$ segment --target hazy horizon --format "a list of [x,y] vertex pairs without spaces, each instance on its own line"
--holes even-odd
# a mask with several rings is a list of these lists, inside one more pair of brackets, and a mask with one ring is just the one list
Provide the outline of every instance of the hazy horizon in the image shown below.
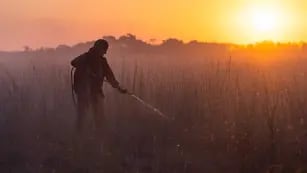
[[188,44],[194,42],[196,42],[202,44],[216,44],[225,45],[223,44],[232,45],[242,46],[255,45],[264,43],[281,44],[287,44],[298,45],[307,44],[307,42],[305,41],[300,41],[294,42],[288,41],[281,41],[265,40],[261,40],[253,42],[247,43],[224,42],[205,41],[197,40],[182,40],[178,38],[171,38],[173,37],[163,39],[163,40],[152,39],[148,40],[144,40],[133,34],[128,33],[126,34],[117,36],[111,35],[107,35],[100,37],[94,38],[96,39],[82,40],[77,42],[65,43],[61,43],[61,42],[53,44],[39,45],[35,47],[33,47],[29,45],[20,46],[20,48],[10,49],[0,49],[0,52],[9,52],[24,51],[26,48],[34,51],[39,49],[52,48],[50,49],[56,48],[63,45],[71,47],[75,46],[79,44],[93,42],[98,39],[106,37],[113,37],[118,40],[122,37],[132,36],[136,37],[136,39],[145,43],[153,46],[157,46],[161,45],[168,40],[176,40],[181,42],[184,44]]

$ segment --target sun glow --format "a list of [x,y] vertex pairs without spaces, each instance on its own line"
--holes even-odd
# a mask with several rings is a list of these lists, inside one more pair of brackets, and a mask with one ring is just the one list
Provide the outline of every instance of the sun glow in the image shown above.
[[279,26],[280,28],[280,23],[279,16],[280,16],[276,11],[263,9],[255,9],[255,10],[251,12],[251,18],[255,31],[264,32],[269,32],[278,30]]
[[286,33],[289,33],[290,20],[292,20],[288,12],[283,8],[282,4],[260,4],[262,5],[256,4],[248,5],[250,6],[245,6],[239,15],[239,19],[238,23],[240,28],[237,28],[241,31],[240,33],[244,35],[245,33],[246,40],[249,40],[251,42],[267,40],[276,41],[281,41],[286,39]]

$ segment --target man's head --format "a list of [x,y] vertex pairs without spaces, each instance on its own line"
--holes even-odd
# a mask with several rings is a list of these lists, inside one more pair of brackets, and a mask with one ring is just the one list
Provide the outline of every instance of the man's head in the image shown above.
[[98,54],[102,55],[106,54],[108,49],[109,45],[107,41],[103,39],[101,39],[97,40],[94,44],[94,47],[93,45],[94,50],[98,52]]

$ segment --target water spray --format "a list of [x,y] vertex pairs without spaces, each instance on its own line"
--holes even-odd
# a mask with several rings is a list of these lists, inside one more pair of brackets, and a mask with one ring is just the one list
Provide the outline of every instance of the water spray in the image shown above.
[[150,104],[144,101],[144,100],[132,93],[130,93],[128,92],[127,94],[136,100],[140,103],[147,108],[151,110],[161,117],[162,118],[167,119],[171,119],[163,113],[157,108],[156,108]]
[[[140,103],[144,106],[158,115],[162,118],[165,119],[171,119],[163,113],[157,108],[148,103],[133,93],[127,91],[127,93],[125,94],[127,94],[134,99]],[[110,84],[106,79],[105,82],[109,83]]]

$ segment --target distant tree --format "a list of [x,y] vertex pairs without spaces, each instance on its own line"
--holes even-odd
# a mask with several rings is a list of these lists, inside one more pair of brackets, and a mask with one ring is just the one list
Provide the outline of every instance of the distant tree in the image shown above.
[[72,47],[62,44],[58,46],[57,45],[56,50],[61,50],[66,51],[64,50],[68,50]]
[[152,44],[156,44],[158,40],[154,38],[152,38],[148,41]]
[[173,38],[169,38],[171,39],[164,40],[162,44],[163,45],[167,45],[174,46],[183,45],[184,44],[182,40],[175,39]]
[[188,44],[192,45],[196,45],[201,44],[200,42],[196,40],[193,40],[188,43]]
[[32,51],[32,47],[31,49],[29,46],[25,46],[23,47],[25,52],[29,52]]
[[135,35],[128,33],[129,34],[124,35],[119,38],[119,41],[136,41],[137,40]]
[[104,36],[103,39],[107,40],[109,42],[115,42],[116,40],[117,39],[113,36]]

